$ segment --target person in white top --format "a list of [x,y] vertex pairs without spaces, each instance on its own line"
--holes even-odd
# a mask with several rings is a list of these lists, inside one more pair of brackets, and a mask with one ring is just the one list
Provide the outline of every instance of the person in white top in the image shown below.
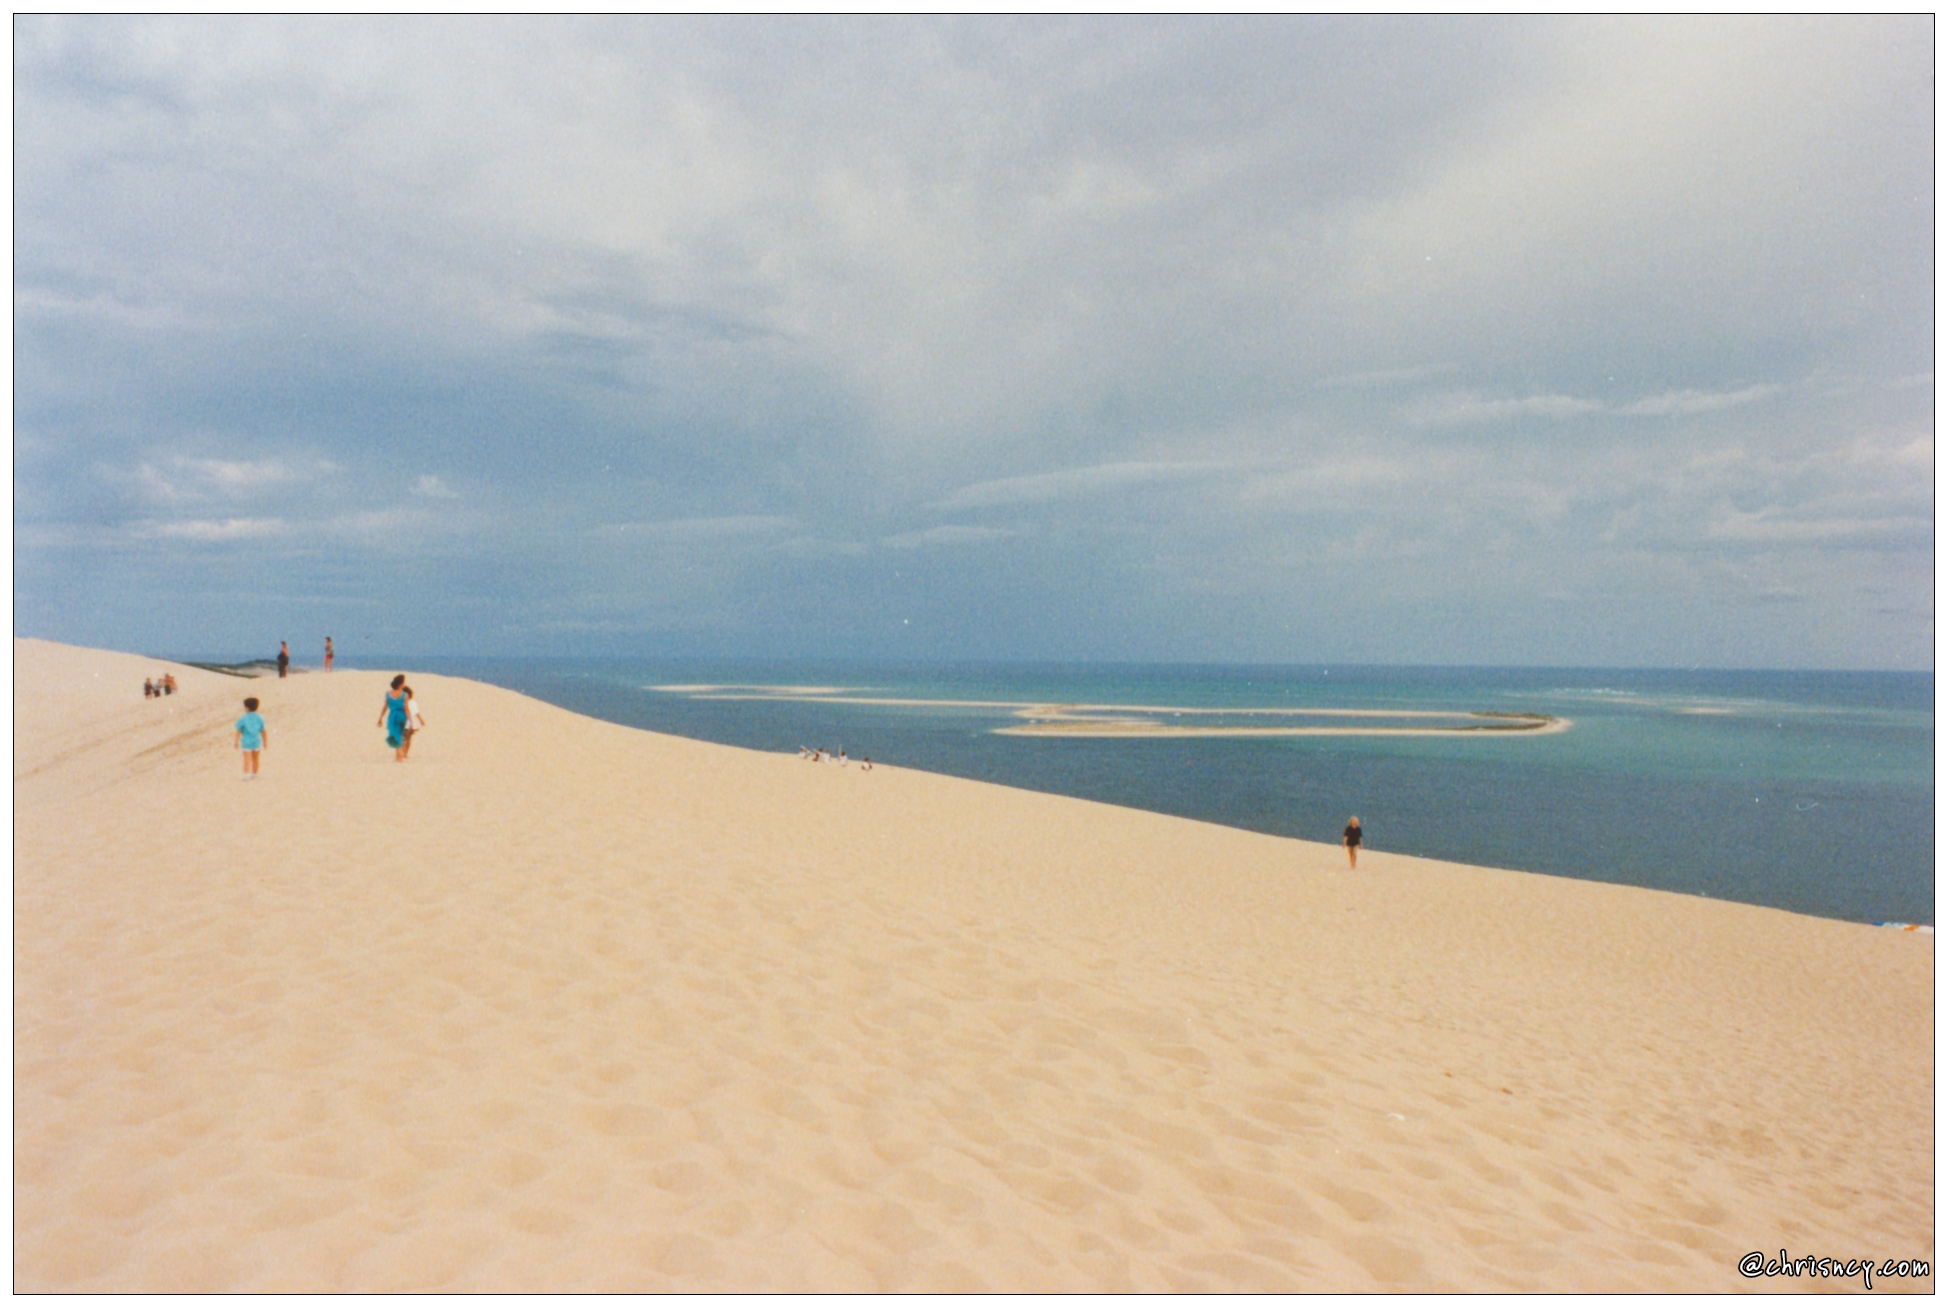
[[416,733],[425,726],[425,721],[418,711],[412,688],[408,685],[401,690],[406,700],[406,725],[404,733],[404,742],[399,754],[401,760],[409,758],[412,742]]

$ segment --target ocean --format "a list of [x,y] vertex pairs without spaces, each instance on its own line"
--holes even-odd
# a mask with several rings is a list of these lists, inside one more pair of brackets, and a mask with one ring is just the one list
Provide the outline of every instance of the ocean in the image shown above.
[[[477,678],[612,723],[790,755],[804,745],[892,764],[1334,844],[1351,814],[1360,816],[1369,849],[1708,896],[1843,920],[1934,924],[1932,674],[1453,668],[814,663],[741,661],[419,659],[398,667]],[[1378,730],[1384,734],[1167,734],[1186,730]]]

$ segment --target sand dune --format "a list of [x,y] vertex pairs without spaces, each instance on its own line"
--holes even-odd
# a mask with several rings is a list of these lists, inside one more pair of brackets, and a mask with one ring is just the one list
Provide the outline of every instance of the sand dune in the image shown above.
[[[414,675],[429,727],[401,766],[375,728],[386,677],[354,671],[247,682],[177,666],[181,695],[143,701],[151,659],[16,641],[15,1285],[18,1290],[1114,1290],[1842,1288],[1836,1281],[1741,1279],[1744,1254],[1933,1260],[1932,938],[1646,891],[1366,853],[1352,875],[1338,849],[891,768],[862,771],[624,730],[472,682]],[[229,729],[245,692],[260,695],[272,734],[260,781],[242,783]]]

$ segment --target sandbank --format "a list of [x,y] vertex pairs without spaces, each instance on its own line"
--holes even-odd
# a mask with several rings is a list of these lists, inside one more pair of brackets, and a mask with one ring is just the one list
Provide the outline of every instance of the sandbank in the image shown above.
[[1146,721],[1122,721],[1111,719],[1055,719],[999,728],[993,734],[1087,738],[1174,738],[1381,737],[1439,737],[1532,736],[1562,733],[1572,725],[1569,720],[1554,717],[1522,720],[1514,724],[1486,723],[1448,727],[1285,727],[1183,726]]
[[[760,701],[799,696],[825,703],[865,706],[977,709],[1006,709],[1025,722],[992,731],[999,735],[1087,738],[1239,738],[1357,736],[1477,737],[1491,735],[1549,735],[1569,730],[1573,721],[1559,716],[1528,712],[1473,712],[1462,710],[1401,710],[1325,707],[1202,707],[1102,704],[1050,704],[1031,701],[968,700],[846,695],[830,687],[742,687],[682,684],[653,686],[648,689],[706,700]],[[1400,720],[1437,718],[1451,725],[1389,726],[1291,726],[1181,725],[1158,720],[1187,715],[1199,717],[1314,717]]]
[[[153,658],[15,641],[15,1288],[22,1291],[687,1290],[1693,1290],[1845,1288],[1840,1280],[1742,1278],[1746,1254],[1933,1261],[1933,938],[1696,898],[1366,852],[1352,873],[1336,848],[884,766],[869,771],[676,739],[592,721],[491,686],[408,671],[430,725],[399,765],[376,727],[387,674],[347,671],[245,680],[174,664],[180,694],[145,702]],[[259,781],[242,782],[230,728],[246,693],[260,698],[272,734]],[[1933,1289],[1933,1279],[1875,1279],[1875,1289]]]

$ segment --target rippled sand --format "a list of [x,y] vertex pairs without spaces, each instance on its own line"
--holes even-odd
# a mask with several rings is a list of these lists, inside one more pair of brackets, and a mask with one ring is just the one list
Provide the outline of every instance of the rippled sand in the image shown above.
[[[398,766],[376,727],[386,676],[342,671],[249,682],[178,667],[178,697],[142,700],[155,660],[16,641],[15,1285],[18,1290],[1109,1290],[1809,1288],[1737,1275],[1744,1253],[1933,1260],[1932,938],[1625,888],[1366,853],[1353,874],[1337,849],[886,767],[869,772],[628,731],[468,681],[413,676],[430,728]],[[272,734],[260,781],[240,782],[229,729],[247,692],[260,695]]]

